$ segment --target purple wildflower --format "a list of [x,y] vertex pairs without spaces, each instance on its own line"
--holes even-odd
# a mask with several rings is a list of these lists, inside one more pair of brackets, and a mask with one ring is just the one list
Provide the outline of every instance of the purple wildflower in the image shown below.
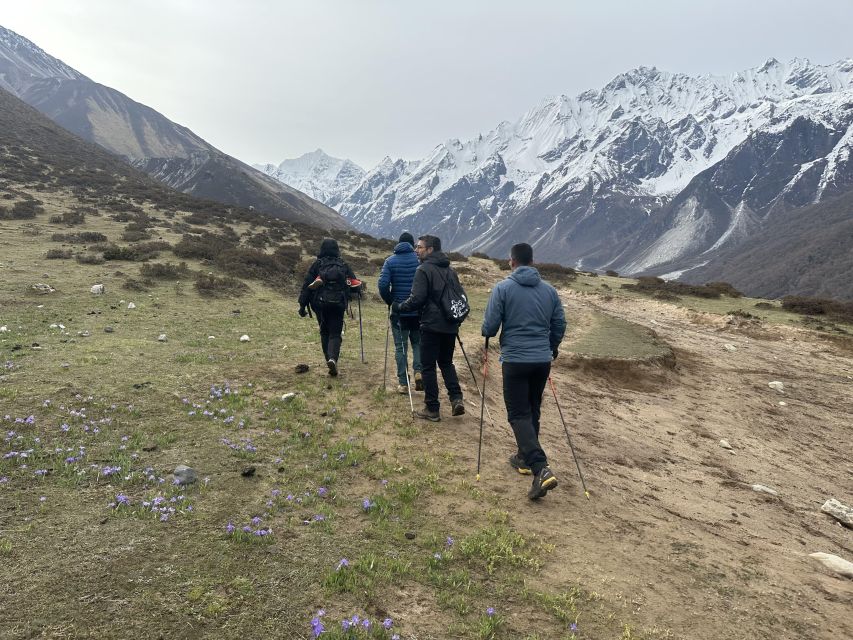
[[447,536],[446,541],[446,546],[448,547],[452,547],[454,543],[454,539],[450,536]]
[[393,622],[391,618],[385,618],[383,622],[382,623],[383,628],[387,630],[391,628],[393,626]]
[[320,487],[317,489],[317,493],[319,497],[325,497],[328,493],[328,489],[324,487]]
[[573,634],[574,633],[578,631],[578,627],[577,623],[574,622],[570,624],[570,630]]
[[350,563],[349,562],[346,558],[342,558],[337,565],[336,570],[336,571],[340,571],[342,568],[349,567]]
[[486,610],[486,612],[487,616],[491,617],[495,615],[495,609],[492,607],[488,607]]

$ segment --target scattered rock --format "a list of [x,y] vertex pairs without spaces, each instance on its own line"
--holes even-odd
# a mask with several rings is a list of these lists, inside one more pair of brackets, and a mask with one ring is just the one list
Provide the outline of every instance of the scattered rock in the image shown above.
[[114,328],[111,326],[108,326],[104,327],[104,332],[107,333],[112,333],[114,332]]
[[215,336],[214,335],[210,335],[209,334],[208,339],[211,340],[215,339]]
[[83,330],[85,331],[81,331],[76,335],[83,337],[88,337],[92,334],[87,330]]
[[149,444],[143,445],[142,450],[145,452],[150,452],[157,451],[159,446],[155,443],[151,443]]
[[730,352],[734,352],[738,350],[736,346],[732,344],[726,343],[723,348]]
[[788,406],[787,405],[787,403],[783,401],[781,401],[777,404],[782,407]]
[[251,340],[249,336],[246,334],[245,334],[240,337],[240,341],[243,342],[248,342]]
[[732,450],[733,448],[727,440],[723,439],[719,440],[719,445],[723,448],[727,450]]
[[66,362],[60,364],[61,368],[66,369],[68,369],[70,366],[70,364]]
[[198,478],[197,472],[191,467],[184,465],[178,465],[173,472],[173,476],[178,483],[182,485],[188,485],[197,482]]
[[167,336],[164,332],[164,334],[160,334],[157,339],[160,342],[166,342],[167,340]]
[[407,540],[414,540],[416,537],[416,533],[412,531],[408,531],[404,534]]
[[778,381],[773,381],[768,383],[768,386],[773,389],[780,393],[784,393],[784,385],[782,382]]
[[256,471],[256,467],[254,466],[246,466],[248,467],[244,467],[241,471],[241,476],[246,477],[251,477],[255,476]]
[[6,325],[2,326],[0,326],[0,333],[4,333],[9,331]]
[[281,401],[285,403],[288,403],[295,399],[297,394],[293,392],[290,392],[285,394],[281,396]]
[[853,579],[853,563],[834,555],[821,552],[808,554],[821,563],[828,569],[842,576]]
[[306,373],[309,369],[309,365],[305,364],[297,364],[295,367],[295,372],[299,374],[304,373]]
[[56,291],[55,289],[49,285],[44,283],[38,283],[31,285],[31,289],[36,292],[40,294],[48,294]]
[[750,486],[752,490],[760,493],[764,493],[775,496],[779,494],[776,490],[764,485],[760,484],[754,484]]
[[105,286],[102,284],[94,284],[90,289],[91,293],[97,295],[103,295],[105,292]]
[[136,307],[136,305],[132,302],[130,302],[127,307],[129,309],[135,309]]
[[853,528],[853,508],[846,505],[835,499],[831,498],[821,506],[821,511],[830,515],[846,527]]

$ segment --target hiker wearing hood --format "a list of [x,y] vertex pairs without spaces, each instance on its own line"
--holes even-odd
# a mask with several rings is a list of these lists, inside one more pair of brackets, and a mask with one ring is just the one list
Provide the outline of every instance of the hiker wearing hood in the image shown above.
[[[411,294],[415,273],[420,263],[414,249],[415,242],[411,233],[404,232],[400,237],[392,255],[385,260],[378,282],[379,294],[389,307],[395,301],[404,302]],[[402,394],[408,394],[407,357],[406,343],[411,343],[412,363],[414,372],[415,390],[422,391],[423,387],[420,353],[420,329],[419,314],[416,310],[404,313],[391,314],[390,322],[394,340],[398,382],[397,391]]]
[[449,277],[458,280],[458,276],[450,266],[450,261],[442,251],[440,239],[430,235],[419,236],[415,249],[421,263],[415,273],[411,293],[405,301],[392,303],[392,313],[407,313],[420,310],[420,352],[425,399],[425,409],[416,413],[417,417],[436,422],[440,420],[440,404],[436,366],[440,368],[452,407],[451,415],[457,416],[465,413],[463,395],[453,361],[458,325],[447,321],[439,305],[442,290]]
[[508,418],[517,442],[517,452],[510,457],[509,462],[520,474],[533,474],[534,478],[528,497],[534,501],[557,486],[557,479],[548,466],[546,455],[539,442],[540,419],[542,396],[550,374],[551,360],[557,357],[559,345],[565,333],[566,323],[562,304],[554,287],[542,280],[537,270],[532,265],[534,252],[529,244],[521,243],[512,246],[510,256],[511,275],[496,285],[490,295],[482,325],[482,336],[492,338],[501,329],[500,340],[504,399]]
[[307,272],[299,296],[299,316],[306,317],[308,304],[313,309],[318,321],[324,358],[331,376],[338,375],[338,364],[342,339],[343,323],[349,297],[350,288],[362,284],[356,278],[352,270],[341,258],[337,241],[331,238],[325,238],[322,242],[316,259]]

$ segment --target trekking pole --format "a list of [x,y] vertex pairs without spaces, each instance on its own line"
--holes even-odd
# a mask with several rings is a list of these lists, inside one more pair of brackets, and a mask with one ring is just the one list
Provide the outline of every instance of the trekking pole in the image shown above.
[[359,330],[360,338],[361,358],[361,362],[365,363],[364,347],[363,332],[362,322],[361,303],[361,292],[359,291],[357,296],[358,304],[358,310]]
[[388,307],[388,313],[386,330],[385,351],[384,365],[383,376],[383,390],[387,389],[387,372],[388,352],[390,332],[391,327],[390,310],[390,304]]
[[590,500],[590,496],[585,484],[584,477],[579,464],[578,458],[573,445],[556,393],[554,384],[550,375],[549,375],[548,379],[558,410],[567,438],[577,468],[584,492],[585,496]]
[[480,477],[481,454],[483,435],[483,424],[485,404],[485,392],[487,375],[488,359],[488,350],[489,338],[488,335],[485,339],[483,370],[483,385],[481,393],[481,406],[479,432],[479,438],[477,460],[477,469],[476,480],[479,481]]
[[[407,387],[410,404],[411,415],[413,419],[415,413],[413,403],[411,388],[408,372],[407,343],[405,336],[403,334],[401,322],[398,315],[398,329],[401,340],[401,350],[403,351],[405,366],[406,385]],[[389,327],[390,325],[390,315],[389,317]],[[396,347],[396,337],[395,339],[395,349]]]
[[[481,401],[484,401],[484,394],[480,390],[478,383],[477,385],[476,377],[469,359],[465,350],[464,345],[460,338],[457,332],[457,339],[458,341],[465,360],[473,379],[476,388],[478,393],[481,397]],[[494,423],[488,407],[486,406],[485,410],[493,427],[494,427]]]

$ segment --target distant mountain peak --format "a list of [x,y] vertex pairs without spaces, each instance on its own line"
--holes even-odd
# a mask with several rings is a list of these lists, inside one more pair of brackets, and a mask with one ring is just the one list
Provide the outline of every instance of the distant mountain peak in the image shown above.
[[315,151],[305,153],[296,158],[286,159],[277,165],[269,164],[256,164],[255,167],[282,183],[303,192],[328,206],[333,207],[346,195],[352,191],[365,175],[365,171],[351,160],[332,157],[318,147]]

